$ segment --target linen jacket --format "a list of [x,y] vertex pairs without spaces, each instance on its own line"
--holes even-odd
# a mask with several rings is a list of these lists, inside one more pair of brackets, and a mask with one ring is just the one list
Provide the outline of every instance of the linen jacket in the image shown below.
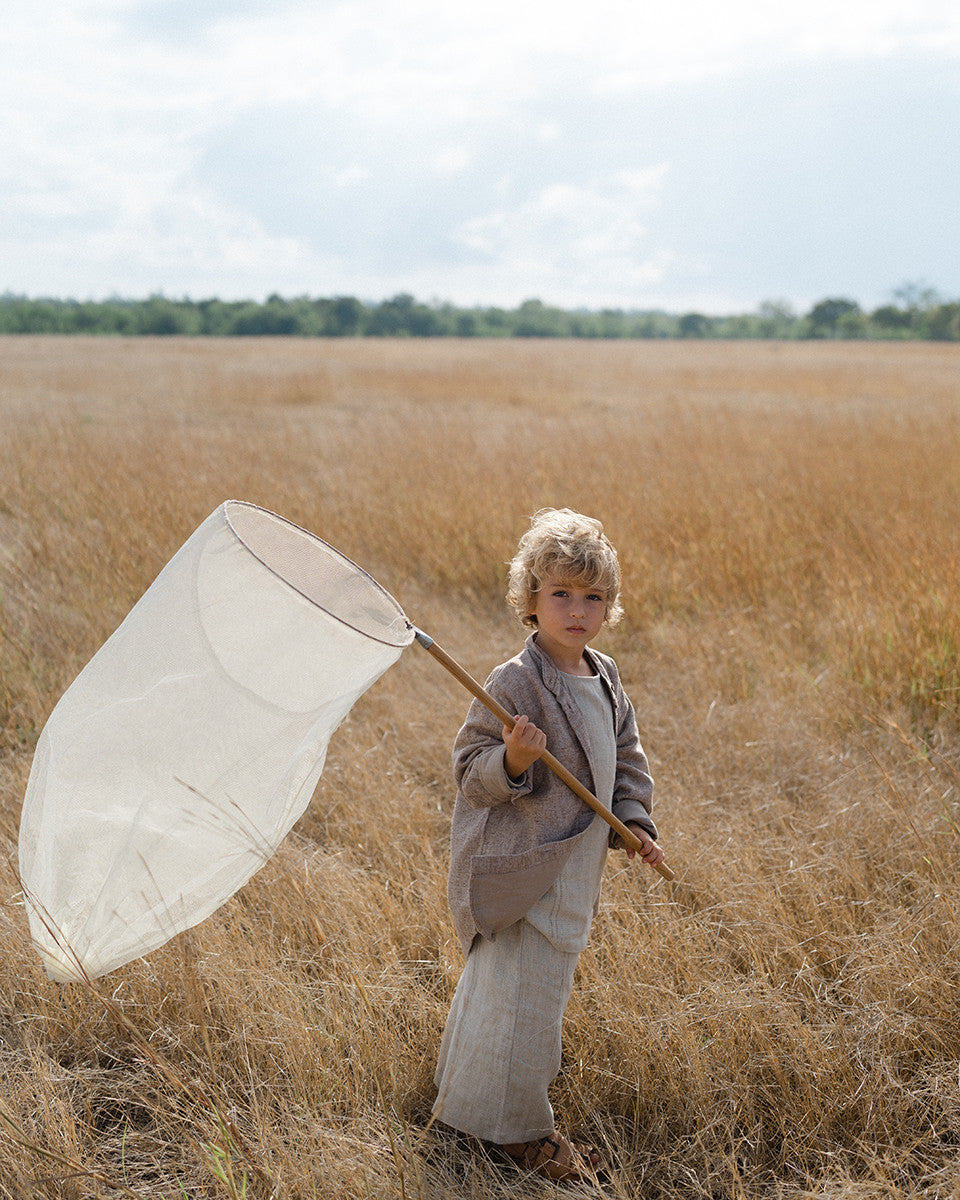
[[[492,941],[497,932],[519,920],[549,889],[592,820],[602,820],[539,760],[517,780],[511,780],[505,769],[501,722],[475,699],[453,746],[453,769],[458,788],[452,821],[448,896],[459,941],[466,955],[477,933]],[[595,790],[585,721],[563,673],[537,645],[535,633],[529,636],[521,653],[494,669],[484,686],[513,715],[525,715],[547,734],[548,748],[589,790]],[[658,832],[651,816],[653,783],[640,741],[634,709],[623,689],[614,659],[588,648],[584,653],[592,669],[600,675],[610,700],[617,745],[617,764],[611,811],[623,822],[636,821],[655,838]]]

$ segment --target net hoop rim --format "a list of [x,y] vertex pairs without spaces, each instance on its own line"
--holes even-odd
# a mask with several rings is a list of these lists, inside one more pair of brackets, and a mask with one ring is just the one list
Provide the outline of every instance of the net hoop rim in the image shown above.
[[[235,538],[251,556],[284,585],[301,596],[311,605],[351,630],[380,644],[399,649],[405,648],[415,638],[414,628],[396,598],[367,571],[334,546],[316,534],[266,507],[247,501],[231,499],[224,502],[221,506],[226,524]],[[359,628],[325,606],[296,586],[257,552],[239,531],[231,519],[230,512],[237,507],[258,512],[303,535],[328,551],[354,570],[388,600],[405,623],[409,636],[404,642],[377,636]]]

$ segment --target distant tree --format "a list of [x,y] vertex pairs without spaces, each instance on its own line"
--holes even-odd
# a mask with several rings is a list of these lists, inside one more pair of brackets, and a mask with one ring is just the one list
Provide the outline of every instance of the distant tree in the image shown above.
[[812,308],[805,318],[807,328],[806,337],[811,338],[829,338],[842,337],[851,326],[850,318],[862,319],[861,307],[854,301],[842,298],[823,299]]
[[785,338],[795,334],[799,319],[792,307],[786,300],[766,300],[759,305],[757,311],[757,335],[764,338]]
[[352,296],[340,296],[334,298],[331,303],[328,314],[328,333],[333,336],[356,336],[363,332],[363,326],[367,310],[359,300]]
[[701,338],[706,337],[710,330],[710,321],[708,317],[698,312],[689,312],[679,317],[678,331],[681,338]]
[[713,316],[691,311],[679,316],[661,311],[565,310],[530,298],[512,310],[499,307],[463,309],[447,302],[422,303],[406,292],[376,304],[366,304],[351,296],[325,298],[268,296],[266,301],[172,300],[158,294],[141,301],[116,297],[100,302],[50,298],[33,299],[8,292],[0,295],[0,334],[168,335],[318,337],[364,336],[459,337],[697,338],[758,338],[781,337],[834,338],[904,338],[934,340],[960,340],[960,302],[943,302],[932,289],[905,283],[893,294],[898,302],[881,306],[868,315],[853,301],[839,297],[822,300],[801,320],[785,301],[764,301],[756,312]]
[[455,332],[457,337],[473,337],[477,335],[480,325],[480,319],[477,313],[469,311],[465,311],[460,313],[456,316],[455,323]]
[[902,308],[911,313],[923,312],[939,305],[942,301],[936,290],[920,282],[905,282],[891,292],[893,300]]
[[845,339],[859,339],[865,337],[867,332],[867,317],[857,305],[856,309],[842,314],[837,321],[836,330],[837,337]]
[[235,336],[291,336],[300,333],[296,316],[279,297],[273,296],[263,306],[252,302],[235,314],[229,331]]
[[624,338],[627,334],[627,320],[623,311],[618,309],[603,309],[595,319],[596,336],[603,338]]
[[414,301],[409,312],[409,323],[408,330],[411,336],[420,337],[436,337],[450,332],[451,323],[448,316],[446,320],[443,311],[436,307]]
[[195,307],[188,302],[179,303],[168,299],[160,295],[155,295],[136,306],[130,332],[148,336],[167,336],[199,333],[200,323]]
[[365,325],[365,331],[374,336],[411,336],[414,331],[416,303],[413,296],[406,293],[401,293],[375,306],[370,313]]
[[937,341],[960,341],[960,302],[940,304],[926,311],[922,316],[919,323],[919,328],[922,336]]
[[497,307],[491,307],[484,310],[482,320],[482,327],[489,336],[507,336],[512,332],[510,315],[505,309]]
[[630,324],[630,337],[673,337],[675,321],[664,312],[643,312]]
[[892,294],[894,300],[903,312],[910,330],[913,334],[923,338],[932,337],[930,330],[935,327],[941,327],[942,320],[934,316],[943,305],[943,301],[935,289],[918,282],[907,282],[895,289]]
[[878,308],[871,313],[869,319],[870,324],[883,336],[904,336],[910,331],[912,323],[912,316],[910,312],[890,304]]
[[8,309],[5,332],[25,334],[51,334],[65,332],[64,327],[63,307],[58,302],[50,300],[39,300],[31,301],[24,297],[18,297],[13,300]]
[[563,336],[568,330],[565,314],[561,310],[544,305],[539,299],[528,299],[521,304],[516,312],[512,332],[514,337],[552,337]]
[[200,332],[207,336],[227,336],[231,334],[234,321],[239,313],[245,309],[247,302],[239,301],[226,302],[213,298],[200,301],[196,305],[200,323]]
[[717,317],[710,319],[708,329],[704,336],[714,337],[726,339],[754,339],[758,337],[758,322],[755,316],[748,314],[742,314],[723,317]]

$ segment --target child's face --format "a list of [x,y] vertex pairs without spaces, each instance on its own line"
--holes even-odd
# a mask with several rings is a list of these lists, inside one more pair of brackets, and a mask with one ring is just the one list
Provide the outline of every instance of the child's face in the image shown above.
[[554,658],[582,654],[583,649],[596,637],[604,623],[607,601],[606,589],[595,587],[589,588],[567,582],[552,574],[543,579],[540,591],[534,596],[530,611],[537,619],[538,642]]

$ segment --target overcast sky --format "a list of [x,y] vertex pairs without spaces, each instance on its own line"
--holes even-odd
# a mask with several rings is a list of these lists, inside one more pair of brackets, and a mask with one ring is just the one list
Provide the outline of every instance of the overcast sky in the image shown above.
[[377,300],[406,290],[421,299],[512,306],[531,296],[564,306],[744,312],[781,298],[801,312],[824,296],[845,296],[873,308],[908,281],[960,298],[960,4],[955,0],[659,0],[281,0],[4,0],[0,39],[0,291],[69,297],[351,295]]

